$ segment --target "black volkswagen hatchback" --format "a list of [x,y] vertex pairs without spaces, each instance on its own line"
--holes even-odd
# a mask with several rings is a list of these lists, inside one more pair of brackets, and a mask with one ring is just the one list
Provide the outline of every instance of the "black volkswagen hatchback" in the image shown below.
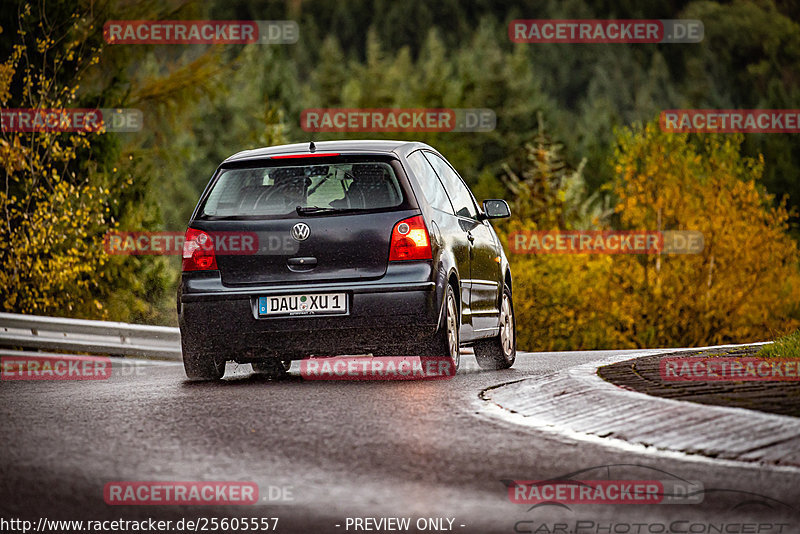
[[443,156],[425,143],[393,141],[332,141],[271,147],[238,153],[222,163],[201,196],[186,232],[178,307],[185,371],[191,379],[220,379],[227,360],[252,364],[255,370],[277,376],[286,372],[292,360],[308,357],[346,354],[401,355],[450,358],[455,370],[460,362],[459,347],[472,346],[482,369],[510,368],[516,357],[511,271],[500,241],[488,220],[510,216],[504,200],[486,200],[480,208],[467,186]]

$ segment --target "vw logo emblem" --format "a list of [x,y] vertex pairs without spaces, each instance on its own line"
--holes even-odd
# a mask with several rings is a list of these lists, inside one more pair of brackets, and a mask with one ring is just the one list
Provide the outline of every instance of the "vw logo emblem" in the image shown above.
[[310,227],[305,223],[300,222],[294,225],[291,231],[291,236],[297,241],[304,241],[309,237],[310,233]]

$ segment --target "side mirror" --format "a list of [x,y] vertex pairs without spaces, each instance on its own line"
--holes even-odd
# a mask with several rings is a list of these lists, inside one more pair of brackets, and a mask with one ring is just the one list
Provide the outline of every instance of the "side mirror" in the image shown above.
[[483,202],[483,208],[485,219],[506,218],[510,216],[510,209],[506,201],[501,199],[488,199]]

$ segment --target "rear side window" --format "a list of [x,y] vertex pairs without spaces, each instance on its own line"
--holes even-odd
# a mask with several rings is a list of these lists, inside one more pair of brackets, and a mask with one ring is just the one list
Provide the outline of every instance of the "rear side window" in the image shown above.
[[422,154],[421,150],[408,155],[407,160],[422,189],[422,192],[428,203],[434,208],[451,214],[454,213],[453,208],[443,186],[438,177],[429,163]]
[[202,215],[216,217],[251,216],[283,216],[293,213],[297,207],[311,207],[353,210],[370,210],[396,207],[403,203],[403,194],[395,172],[389,164],[381,162],[341,163],[326,165],[287,166],[238,169],[224,169],[211,190],[202,210]]
[[437,174],[441,179],[444,185],[455,210],[456,215],[469,218],[477,218],[477,210],[471,194],[466,186],[461,179],[445,160],[433,153],[426,152],[425,156],[433,167]]

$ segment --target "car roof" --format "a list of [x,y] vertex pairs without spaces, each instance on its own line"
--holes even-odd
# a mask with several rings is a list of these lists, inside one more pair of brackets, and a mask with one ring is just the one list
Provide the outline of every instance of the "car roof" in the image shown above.
[[[404,156],[416,150],[423,148],[435,151],[432,147],[424,143],[411,141],[385,140],[337,140],[335,141],[323,141],[315,142],[315,153],[333,152],[347,154],[383,155],[390,154],[398,156]],[[266,147],[243,151],[235,154],[226,159],[223,163],[262,159],[277,155],[297,155],[310,153],[310,143],[295,143],[284,145]]]

